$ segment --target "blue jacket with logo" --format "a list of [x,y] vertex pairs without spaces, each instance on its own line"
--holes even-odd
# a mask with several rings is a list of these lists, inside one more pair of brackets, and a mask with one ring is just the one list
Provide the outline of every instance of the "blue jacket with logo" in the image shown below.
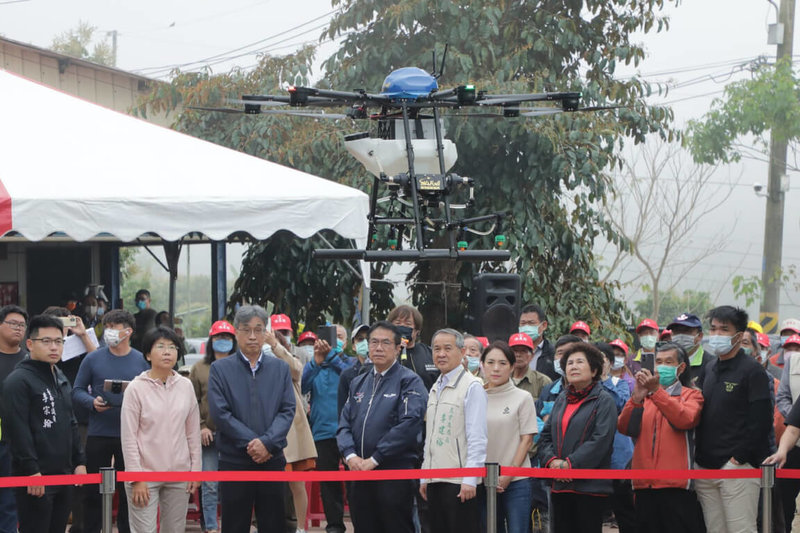
[[350,362],[343,359],[340,351],[333,349],[328,354],[322,364],[317,364],[313,357],[304,368],[301,383],[301,389],[303,394],[311,393],[310,423],[314,441],[336,438],[338,415],[337,399],[338,387],[341,373],[350,366]]
[[339,420],[339,426],[336,437],[339,449],[344,458],[353,453],[364,459],[372,457],[381,469],[407,469],[417,467],[422,449],[422,435],[428,396],[422,380],[418,375],[401,364],[396,363],[376,382],[376,373],[371,370],[354,378]]

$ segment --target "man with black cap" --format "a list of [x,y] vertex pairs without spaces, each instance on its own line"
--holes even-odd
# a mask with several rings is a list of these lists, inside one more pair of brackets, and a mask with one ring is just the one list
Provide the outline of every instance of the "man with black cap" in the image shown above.
[[690,361],[689,372],[691,382],[694,382],[702,369],[714,357],[709,354],[705,353],[702,343],[703,337],[702,322],[696,315],[689,313],[683,313],[674,318],[667,328],[672,331],[672,342],[678,345],[686,351]]

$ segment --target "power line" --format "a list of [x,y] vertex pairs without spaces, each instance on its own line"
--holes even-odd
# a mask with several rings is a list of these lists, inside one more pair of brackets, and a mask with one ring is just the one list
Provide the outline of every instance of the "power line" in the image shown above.
[[[265,38],[233,49],[198,60],[184,63],[158,66],[159,67],[147,67],[135,70],[134,72],[146,74],[148,71],[152,74],[163,71],[168,71],[178,68],[188,67],[193,65],[204,64],[214,64],[244,56],[259,53],[269,46],[256,49],[237,55],[230,55],[259,45],[292,32],[329,16],[341,10],[342,9],[336,9],[302,23],[298,25]],[[301,35],[323,27],[328,24],[326,23],[301,33]],[[294,35],[288,39],[296,38],[299,35]],[[271,47],[286,40],[276,43],[272,43]]]

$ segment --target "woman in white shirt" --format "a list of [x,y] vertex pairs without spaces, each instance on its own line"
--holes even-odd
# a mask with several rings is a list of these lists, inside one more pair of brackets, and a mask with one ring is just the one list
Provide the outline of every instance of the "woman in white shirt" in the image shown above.
[[[532,396],[527,392],[516,387],[510,379],[516,359],[514,353],[504,341],[494,341],[482,352],[481,359],[488,397],[487,418],[488,439],[486,461],[498,463],[506,467],[530,467],[528,453],[537,430],[536,413]],[[530,532],[532,487],[530,478],[520,477],[500,476],[497,491],[497,531],[506,531],[510,533]]]

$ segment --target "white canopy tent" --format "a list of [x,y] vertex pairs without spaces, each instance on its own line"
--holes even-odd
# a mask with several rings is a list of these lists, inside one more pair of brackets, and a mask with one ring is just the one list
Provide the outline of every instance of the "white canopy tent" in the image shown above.
[[245,232],[257,239],[264,239],[283,228],[305,239],[326,228],[365,246],[367,233],[368,196],[361,191],[185,135],[105,108],[0,70],[0,236],[21,236],[28,241],[40,241],[59,233],[79,242],[111,236],[122,242],[134,242],[144,235],[156,235],[165,241],[176,241],[191,233],[201,233],[211,241],[225,241],[232,233]]

